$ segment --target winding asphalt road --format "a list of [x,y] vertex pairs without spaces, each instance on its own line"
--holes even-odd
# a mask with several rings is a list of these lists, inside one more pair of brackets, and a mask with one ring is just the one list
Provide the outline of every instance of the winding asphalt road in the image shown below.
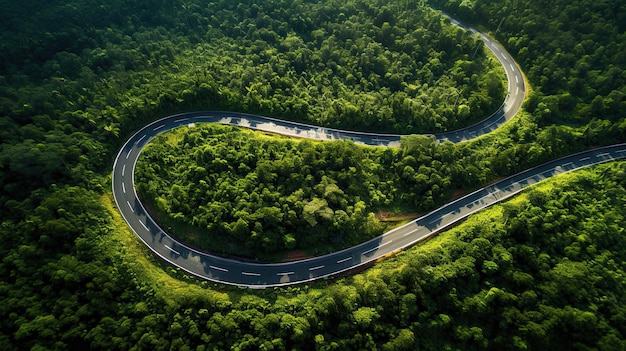
[[[469,194],[407,224],[361,244],[341,251],[309,259],[287,263],[261,264],[232,260],[197,251],[179,242],[161,228],[149,215],[137,196],[134,186],[134,169],[142,148],[158,134],[180,127],[192,127],[196,123],[214,122],[244,127],[287,135],[320,140],[351,139],[358,143],[366,145],[399,146],[400,135],[352,132],[313,126],[258,116],[231,112],[193,112],[167,117],[151,123],[137,132],[123,145],[114,162],[112,180],[113,193],[118,208],[129,226],[154,253],[171,264],[199,277],[216,282],[244,287],[259,288],[298,284],[336,275],[371,263],[380,258],[408,247],[430,236],[478,211],[513,195],[541,180],[556,174],[575,170],[595,164],[626,157],[626,143],[585,152],[556,160],[526,171]],[[504,66],[508,79],[508,94],[502,106],[484,121],[462,130],[434,135],[440,141],[448,140],[454,142],[464,141],[492,131],[517,113],[525,97],[525,87],[522,74],[517,65],[503,48],[485,35],[481,34],[486,46],[492,51]]]
[[441,142],[447,140],[455,143],[469,140],[493,131],[515,116],[521,107],[525,99],[526,92],[526,88],[522,72],[517,64],[505,49],[497,42],[485,34],[466,26],[454,19],[450,18],[452,23],[475,34],[479,34],[486,47],[492,52],[504,68],[508,82],[508,92],[504,101],[497,111],[482,121],[469,127],[445,133],[435,134],[436,139]]

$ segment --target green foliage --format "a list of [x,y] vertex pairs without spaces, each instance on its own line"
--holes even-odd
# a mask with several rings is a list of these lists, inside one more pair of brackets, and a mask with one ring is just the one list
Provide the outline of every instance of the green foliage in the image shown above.
[[[607,165],[561,178],[471,219],[453,231],[350,278],[312,285],[264,291],[244,291],[200,281],[170,266],[163,266],[138,243],[110,204],[105,208],[111,160],[126,136],[144,124],[170,112],[217,108],[255,112],[325,125],[406,132],[450,129],[465,125],[493,110],[502,100],[502,72],[484,50],[475,51],[479,40],[451,25],[421,2],[331,1],[107,1],[45,1],[5,2],[0,28],[0,337],[2,350],[109,350],[260,349],[273,350],[420,349],[624,349],[626,315],[624,285],[624,209],[626,171],[623,164]],[[255,201],[272,201],[227,223],[230,236],[244,236],[255,230],[249,218],[257,212],[271,223],[294,217],[274,199],[285,176],[297,173],[277,158],[229,164],[225,153],[255,154],[261,149],[311,164],[311,187],[286,194],[309,209],[304,226],[350,222],[348,207],[359,208],[367,222],[372,211],[403,203],[402,211],[425,211],[448,199],[453,189],[470,189],[555,157],[592,146],[624,140],[624,5],[614,1],[490,1],[431,1],[492,31],[522,64],[534,89],[527,103],[527,112],[495,133],[462,145],[438,144],[425,137],[406,137],[400,150],[362,149],[350,143],[321,144],[258,138],[257,134],[224,129],[219,132],[241,144],[213,144],[210,167],[157,170],[159,174],[173,172],[198,180],[231,174],[254,174],[268,190]],[[286,233],[269,244],[292,249],[303,243],[294,233]],[[162,206],[186,206],[171,196],[155,198]],[[243,178],[220,191],[229,196],[249,179]],[[355,183],[350,166],[366,175]],[[191,188],[180,185],[170,190],[185,195]],[[255,142],[253,150],[239,148]],[[298,155],[298,146],[310,152]],[[306,181],[295,177],[291,185]]]
[[[308,286],[243,293],[233,291],[233,303],[223,308],[207,308],[201,303],[179,303],[163,312],[157,304],[149,308],[147,317],[131,317],[138,332],[117,332],[122,341],[145,347],[179,347],[201,343],[209,348],[328,349],[382,349],[386,350],[449,349],[603,349],[609,345],[623,347],[625,290],[623,285],[623,274],[626,218],[623,213],[626,190],[623,176],[626,172],[626,163],[604,165],[562,176],[535,187],[525,194],[473,217],[458,227],[377,266],[364,273],[340,280],[331,285]],[[113,318],[99,322],[99,328],[114,322]],[[497,271],[486,271],[484,267],[498,265]]]
[[[256,3],[252,6],[229,2],[188,1],[183,4],[149,1],[144,3],[110,2],[99,7],[81,1],[68,4],[45,3],[29,4],[42,9],[29,12],[19,8],[5,10],[15,12],[15,18],[3,23],[0,74],[6,86],[6,99],[0,100],[0,111],[14,111],[22,123],[28,123],[33,115],[63,115],[64,124],[95,129],[105,137],[132,129],[135,117],[194,108],[217,108],[261,113],[273,116],[336,127],[394,131],[442,131],[467,126],[498,108],[504,96],[503,72],[497,61],[490,58],[478,38],[459,28],[445,23],[439,14],[426,7],[393,2],[350,1],[333,4],[283,1]],[[27,16],[30,26],[16,24]],[[19,34],[11,30],[20,27]]]
[[[503,131],[471,143],[453,144],[449,143],[437,144],[433,137],[415,135],[403,137],[400,149],[361,147],[349,141],[323,142],[299,141],[266,136],[262,133],[217,125],[210,125],[179,129],[156,138],[143,150],[136,172],[136,184],[142,200],[148,204],[154,216],[172,232],[195,247],[215,252],[264,260],[279,260],[285,250],[302,249],[312,254],[325,253],[353,245],[378,235],[388,228],[380,223],[374,214],[387,212],[424,213],[447,201],[456,189],[463,191],[485,185],[497,177],[507,176],[549,160],[554,157],[583,150],[585,146],[600,142],[607,143],[617,139],[598,140],[588,126],[577,130],[567,127],[551,127],[540,130],[535,122],[522,116],[505,127]],[[495,270],[495,266],[487,264],[484,270]],[[626,124],[616,129],[625,132]]]
[[618,2],[597,2],[585,0],[565,1],[552,1],[548,7],[543,1],[521,1],[499,2],[476,0],[471,2],[471,8],[466,6],[470,2],[457,0],[432,0],[431,2],[470,21],[478,21],[492,29],[499,29],[495,34],[503,41],[522,66],[535,90],[536,96],[528,102],[528,109],[541,124],[561,123],[565,121],[584,124],[593,119],[605,119],[614,122],[624,119],[623,112],[626,107],[626,77],[623,72],[626,62],[626,58],[623,54],[626,50],[626,4]]
[[[143,151],[136,170],[137,187],[139,193],[159,219],[175,228],[174,232],[198,247],[223,253],[268,259],[267,255],[290,249],[305,249],[312,254],[350,246],[380,234],[385,227],[372,213],[382,207],[400,206],[394,199],[403,191],[410,192],[398,180],[397,173],[388,170],[402,167],[403,155],[399,150],[356,147],[351,141],[325,143],[266,137],[261,133],[218,125],[201,125],[190,129],[180,129],[155,138]],[[393,164],[380,164],[382,157]]]

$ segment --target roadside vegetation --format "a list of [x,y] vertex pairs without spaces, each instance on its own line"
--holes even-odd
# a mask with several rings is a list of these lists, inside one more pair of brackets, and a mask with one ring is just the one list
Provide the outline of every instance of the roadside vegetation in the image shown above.
[[[23,8],[14,9],[16,17],[6,20],[0,69],[14,101],[4,101],[5,108],[28,116],[57,114],[70,124],[90,121],[116,135],[119,129],[130,132],[137,124],[129,122],[140,116],[149,116],[187,109],[224,109],[256,113],[332,127],[407,133],[445,131],[470,125],[498,108],[504,97],[504,71],[479,38],[449,22],[426,5],[399,2],[352,0],[332,4],[324,2],[281,1],[244,3],[223,1],[206,3],[199,1],[172,4],[116,1],[98,7],[81,1],[65,5],[34,3],[28,6],[45,9],[31,12]],[[40,27],[19,23],[30,13],[39,13]],[[19,90],[32,92],[36,96],[22,97]],[[14,35],[10,28],[20,28],[21,35]],[[46,95],[54,91],[52,105]],[[45,28],[46,36],[39,36],[40,28]]]
[[[414,135],[403,138],[399,148],[363,147],[348,141],[319,142],[284,138],[234,127],[203,123],[192,128],[183,127],[157,137],[143,150],[136,168],[136,186],[139,196],[160,224],[188,244],[204,251],[267,262],[285,259],[291,252],[298,251],[308,255],[317,255],[336,251],[365,241],[381,234],[398,223],[381,221],[381,213],[422,215],[456,196],[559,156],[594,146],[584,133],[574,133],[575,129],[546,129],[527,141],[523,135],[536,126],[524,115],[499,132],[470,144],[437,144],[434,138]],[[561,149],[557,142],[564,137],[572,144]]]
[[[37,1],[4,3],[0,32],[0,176],[0,345],[7,350],[146,350],[267,349],[340,350],[489,349],[618,350],[626,348],[624,271],[626,246],[624,162],[615,162],[555,178],[510,201],[472,217],[454,229],[356,275],[292,288],[250,291],[200,281],[157,260],[130,232],[109,199],[112,158],[128,135],[147,122],[174,112],[215,108],[257,113],[337,127],[408,132],[447,130],[472,123],[502,102],[503,74],[488,53],[475,47],[479,40],[449,24],[427,6],[432,5],[492,33],[518,59],[534,90],[522,114],[498,131],[462,145],[438,144],[426,137],[407,137],[399,150],[364,149],[346,142],[322,144],[288,140],[230,128],[210,126],[192,132],[214,129],[228,138],[294,158],[298,148],[319,153],[313,159],[329,180],[335,180],[351,206],[363,201],[367,214],[394,204],[389,194],[411,194],[400,202],[420,213],[447,200],[456,190],[468,190],[566,153],[626,140],[624,54],[626,4],[613,1],[492,1],[371,2],[367,1],[218,2],[186,1]],[[384,184],[368,179],[383,195],[376,204],[377,191],[340,183],[345,174],[332,150],[372,160],[363,170],[382,175],[387,152],[407,177],[387,193]],[[269,181],[282,170],[273,159],[267,159],[264,187],[280,186]],[[215,157],[248,150],[214,142]],[[326,193],[315,189],[325,178],[315,175],[311,195],[321,200]],[[155,146],[155,161],[163,162],[164,146]]]

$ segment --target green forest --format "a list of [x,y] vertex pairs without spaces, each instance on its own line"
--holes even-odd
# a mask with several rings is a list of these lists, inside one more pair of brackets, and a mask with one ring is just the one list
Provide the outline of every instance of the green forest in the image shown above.
[[[449,23],[440,10],[497,38],[524,69],[531,89],[522,113],[498,130],[472,141],[452,145],[421,136],[406,136],[398,149],[366,148],[347,142],[323,143],[290,139],[229,127],[208,125],[161,135],[145,151],[136,174],[138,190],[172,227],[204,227],[209,235],[230,236],[271,259],[282,250],[300,248],[315,237],[318,253],[350,245],[394,225],[377,218],[378,212],[423,213],[458,195],[559,156],[626,140],[626,4],[620,1],[467,0],[391,1],[364,0],[330,1],[81,1],[4,2],[0,33],[0,324],[0,350],[525,350],[623,350],[626,346],[626,236],[626,163],[613,162],[553,178],[506,202],[479,213],[454,228],[355,275],[295,287],[258,290],[237,289],[200,280],[158,260],[132,233],[115,207],[110,189],[113,158],[126,139],[145,124],[173,113],[215,109],[253,113],[331,127],[409,133],[451,130],[472,124],[499,107],[506,93],[504,72],[476,36]],[[228,182],[234,186],[218,188],[239,207],[215,204],[211,193],[195,194],[202,179],[208,187]],[[213,222],[213,211],[222,211],[223,221]],[[314,228],[304,233],[290,230],[298,226]],[[187,144],[194,147],[193,155],[182,153]]]
[[[143,150],[136,171],[136,189],[152,213],[169,231],[193,247],[221,254],[265,261],[284,259],[289,252],[302,250],[308,255],[324,254],[352,246],[377,236],[406,220],[427,212],[461,194],[549,159],[548,151],[552,148],[551,134],[543,132],[537,137],[546,144],[540,148],[534,140],[529,147],[516,150],[516,159],[510,160],[511,154],[479,154],[451,143],[437,144],[434,138],[416,135],[404,137],[399,148],[357,146],[351,141],[320,142],[285,138],[228,126],[214,125],[200,125],[190,128],[184,127],[159,136]],[[499,136],[498,143],[514,144],[520,141]]]
[[[504,97],[503,70],[481,43],[480,38],[448,22],[438,13],[423,5],[397,2],[355,0],[343,3],[277,1],[241,3],[224,1],[205,3],[188,1],[175,4],[119,1],[98,6],[86,2],[54,7],[41,14],[43,21],[54,28],[44,29],[50,38],[39,38],[39,28],[24,28],[20,22],[27,13],[25,8],[15,9],[21,15],[7,21],[6,26],[33,32],[27,40],[10,32],[3,37],[2,72],[11,72],[5,78],[15,101],[4,108],[32,114],[61,114],[69,122],[102,120],[113,134],[131,118],[187,109],[223,109],[250,112],[316,124],[351,129],[422,133],[449,130],[469,125],[497,109]],[[54,91],[58,104],[47,105],[43,90],[35,101],[20,101],[20,89],[44,89]]]

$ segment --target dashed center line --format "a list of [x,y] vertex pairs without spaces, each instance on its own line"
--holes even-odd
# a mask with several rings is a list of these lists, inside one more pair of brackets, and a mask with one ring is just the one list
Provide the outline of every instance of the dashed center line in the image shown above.
[[412,230],[408,232],[403,235],[405,237],[414,233],[420,229],[419,227],[416,229]]
[[362,253],[362,255],[366,255],[378,249],[378,247],[374,247],[374,248],[368,250]]
[[147,226],[146,224],[141,221],[138,222],[146,229],[146,231],[150,232],[148,231],[150,231]]
[[362,255],[366,255],[376,250],[393,242],[393,240],[391,240],[378,246],[368,250],[362,253]]
[[222,271],[224,272],[228,272],[228,269],[222,268],[223,267],[219,267],[212,265],[210,265],[209,268],[216,270]]
[[437,218],[431,221],[427,223],[429,224],[429,225],[434,223],[440,220],[440,218]]
[[165,247],[174,253],[180,256],[180,253],[168,246],[169,245],[164,244]]
[[[513,71],[513,73],[507,72],[509,79],[509,88],[511,92],[513,84],[509,76],[514,76],[516,84],[520,84],[520,80],[522,80],[521,87],[516,85],[516,94],[519,94],[520,90],[525,91],[525,88],[523,84],[523,76],[519,76],[514,72],[518,71],[514,61],[506,56],[502,57],[498,56],[501,60],[504,67],[508,64]],[[524,186],[518,183],[512,183],[514,184],[504,187],[502,191],[497,190],[475,201],[476,204],[485,202],[485,198],[489,202],[497,201],[509,188],[514,189],[518,187],[524,188]],[[361,139],[358,137],[342,137],[340,134],[321,128],[317,130],[306,130],[307,134],[313,132],[319,138],[327,138],[331,139],[340,138],[348,138],[354,140]],[[524,179],[522,182],[527,181],[530,183],[541,181],[544,177],[548,177],[557,172],[554,167],[553,169]],[[595,157],[594,162],[608,161],[605,159],[600,159],[607,156],[611,158],[617,157],[625,152],[625,150],[621,150],[617,151],[611,151],[611,153],[604,153],[592,155],[591,158]],[[458,216],[463,216],[466,211],[464,210],[455,213],[454,211],[447,213],[432,220],[429,225],[438,221],[442,222],[445,217],[452,215],[456,218]],[[392,243],[392,239],[362,253],[363,256],[376,251],[387,245]],[[135,145],[142,143],[145,140],[150,141],[156,133],[145,134],[138,139],[135,143]],[[261,123],[253,118],[249,120],[234,116],[229,118],[233,118],[233,121],[229,123],[236,125],[236,121],[244,122],[249,121],[253,123]],[[258,277],[262,276],[262,273],[242,271],[239,269],[235,269],[234,273],[238,271],[244,276],[251,276]],[[402,235],[406,236],[411,235],[423,229],[426,232],[431,232],[425,227],[419,226]],[[500,53],[505,50],[493,44],[489,44],[489,40],[485,39],[488,45],[491,49]],[[208,267],[216,271],[226,272],[230,271],[228,269],[211,265]],[[285,276],[294,275],[295,271],[284,271],[286,272],[274,273],[278,276]],[[195,121],[191,118],[180,118],[175,120],[175,123],[179,123],[181,126],[185,126],[182,122],[190,120]],[[513,103],[507,103],[506,98],[503,109],[505,113],[512,108]],[[337,264],[348,262],[355,257],[346,257],[337,260]],[[309,268],[310,272],[325,268],[325,264]],[[155,127],[151,130],[155,131],[166,128],[166,123]],[[373,138],[373,142],[389,142],[387,139]],[[167,245],[163,244],[168,249],[179,256],[181,254]],[[145,223],[137,218],[139,222],[145,229],[149,231],[147,226],[148,222]],[[128,160],[134,148],[130,148],[125,156],[127,160]],[[469,136],[474,136],[480,132],[477,131],[468,131]],[[131,201],[126,201],[128,206],[134,214],[135,213],[134,209],[130,202]],[[124,164],[121,173],[123,178],[125,176],[126,164]],[[566,167],[574,164],[576,161],[574,163],[570,162],[562,164],[561,167]],[[579,159],[580,162],[586,161],[590,159],[590,157],[584,157]],[[123,193],[126,193],[125,183],[122,181],[122,187]],[[486,128],[497,122],[493,122],[482,128]],[[137,198],[135,203],[141,206],[141,204]],[[397,241],[396,243],[397,247],[403,241]],[[298,132],[298,127],[294,127],[297,134]],[[328,267],[335,268],[331,263]],[[272,122],[269,123],[273,126],[277,125]],[[131,180],[130,190],[133,190]],[[178,243],[174,243],[169,245],[175,246]],[[141,151],[138,145],[138,153]],[[271,274],[269,271],[263,274]],[[129,166],[133,167],[132,162]],[[484,129],[484,131],[489,131],[488,129]],[[326,271],[321,274],[319,276],[326,273]],[[469,204],[465,206],[469,208]],[[114,187],[114,190],[119,188]],[[507,100],[509,97],[507,93]],[[182,251],[186,253],[189,251]],[[502,118],[505,118],[504,114]],[[494,199],[491,199],[492,195]]]
[[390,240],[378,246],[381,247],[382,247],[392,243],[393,241],[394,240]]
[[251,272],[243,272],[240,274],[244,275],[249,276],[259,276],[262,274]]
[[534,176],[530,176],[530,177],[525,178],[522,180],[518,182],[521,183],[522,183],[531,179],[532,178],[534,178]]

